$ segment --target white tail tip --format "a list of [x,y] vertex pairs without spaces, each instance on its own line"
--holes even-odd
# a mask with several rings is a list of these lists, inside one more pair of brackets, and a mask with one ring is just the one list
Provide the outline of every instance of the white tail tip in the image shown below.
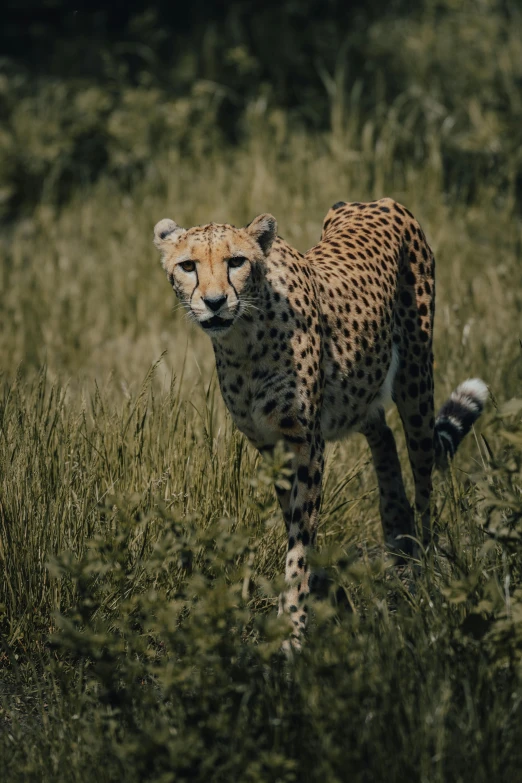
[[482,407],[484,406],[489,397],[489,391],[487,386],[480,378],[472,378],[466,380],[457,387],[451,395],[452,400],[459,400],[463,397],[467,397],[479,402]]

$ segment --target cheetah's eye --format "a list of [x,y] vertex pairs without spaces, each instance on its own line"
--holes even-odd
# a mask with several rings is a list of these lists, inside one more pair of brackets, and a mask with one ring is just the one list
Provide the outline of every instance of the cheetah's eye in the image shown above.
[[228,264],[229,268],[238,268],[242,266],[247,260],[245,257],[235,256],[237,257],[233,257],[228,260]]
[[191,272],[195,271],[196,266],[195,262],[191,260],[187,260],[180,263],[179,266],[186,272]]

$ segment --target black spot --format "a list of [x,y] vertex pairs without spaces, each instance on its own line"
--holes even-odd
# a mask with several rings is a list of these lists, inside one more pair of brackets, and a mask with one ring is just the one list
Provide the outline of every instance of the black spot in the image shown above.
[[285,434],[285,440],[289,443],[298,444],[302,444],[306,441],[305,440],[302,436],[296,436],[288,434]]
[[263,410],[264,414],[267,415],[272,411],[274,410],[277,404],[275,400],[270,400],[264,405]]
[[308,479],[308,467],[303,465],[298,468],[297,475],[299,481],[305,483],[307,483]]
[[346,205],[346,202],[342,201],[337,201],[332,207],[333,210],[337,210],[341,208]]

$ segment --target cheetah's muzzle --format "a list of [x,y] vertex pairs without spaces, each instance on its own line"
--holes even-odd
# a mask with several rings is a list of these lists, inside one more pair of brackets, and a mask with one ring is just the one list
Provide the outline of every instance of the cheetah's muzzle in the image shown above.
[[226,319],[220,317],[216,315],[204,321],[199,322],[202,327],[206,330],[211,331],[215,331],[229,328],[232,324],[234,319],[230,318]]

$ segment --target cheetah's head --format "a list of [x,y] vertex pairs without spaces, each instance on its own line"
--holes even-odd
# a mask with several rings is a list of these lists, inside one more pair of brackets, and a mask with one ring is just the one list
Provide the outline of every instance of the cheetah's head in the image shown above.
[[249,309],[255,296],[255,269],[269,253],[277,231],[276,219],[269,214],[263,214],[254,219],[248,226],[239,229],[230,225],[210,224],[189,229],[183,229],[170,219],[162,219],[154,228],[154,243],[160,251],[163,266],[176,294],[193,318],[213,337],[223,334]]

